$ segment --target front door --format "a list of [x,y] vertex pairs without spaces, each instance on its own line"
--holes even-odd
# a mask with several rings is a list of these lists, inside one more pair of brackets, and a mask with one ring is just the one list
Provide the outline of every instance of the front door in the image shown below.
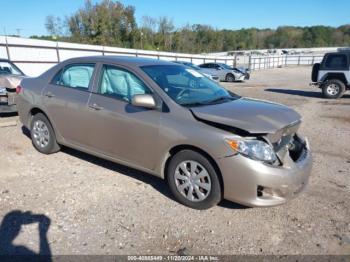
[[131,105],[131,100],[134,95],[139,94],[152,94],[152,91],[146,86],[142,80],[133,73],[126,69],[120,67],[109,65],[104,65],[101,70],[100,79],[89,101],[89,106],[91,114],[90,144],[89,146],[102,153],[114,158],[152,170],[154,169],[156,161],[154,152],[157,148],[159,123],[162,112],[156,110],[152,110]]

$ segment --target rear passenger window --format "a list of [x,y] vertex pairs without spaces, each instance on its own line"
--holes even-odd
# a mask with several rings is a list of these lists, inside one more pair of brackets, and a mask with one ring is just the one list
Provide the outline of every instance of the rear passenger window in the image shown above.
[[347,59],[346,55],[342,54],[338,54],[340,55],[332,55],[328,56],[325,65],[326,67],[332,69],[345,69],[347,66]]
[[53,79],[52,82],[53,84],[60,85],[67,87],[82,89],[88,89],[92,76],[94,69],[95,64],[74,64],[76,65],[71,65],[67,67],[66,67],[58,73],[56,75]]

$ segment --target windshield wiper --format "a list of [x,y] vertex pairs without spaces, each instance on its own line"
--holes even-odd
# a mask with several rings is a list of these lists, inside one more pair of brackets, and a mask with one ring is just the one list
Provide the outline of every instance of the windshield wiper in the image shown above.
[[232,101],[234,99],[233,97],[223,96],[221,97],[215,98],[215,99],[203,102],[203,104],[214,104],[222,101],[226,101],[228,100]]
[[206,103],[198,102],[194,102],[190,103],[184,103],[179,105],[187,107],[197,106],[201,106],[206,105]]
[[196,106],[201,106],[213,104],[223,101],[231,101],[235,99],[234,97],[222,96],[223,97],[219,97],[212,100],[199,102],[185,103],[180,105],[185,106],[189,106],[187,107]]

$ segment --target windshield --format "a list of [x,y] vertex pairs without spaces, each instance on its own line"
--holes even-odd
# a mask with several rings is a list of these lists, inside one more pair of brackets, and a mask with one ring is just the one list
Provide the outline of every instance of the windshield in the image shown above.
[[184,65],[188,66],[196,70],[200,70],[202,69],[198,66],[194,64],[190,63],[184,63]]
[[6,74],[19,75],[23,75],[23,74],[14,64],[7,62],[0,62],[0,74]]
[[178,61],[174,61],[174,63],[181,64],[192,68],[196,70],[200,70],[202,69],[198,66],[190,62],[184,62]]
[[157,65],[153,66],[144,66],[140,68],[159,85],[166,94],[177,103],[184,106],[197,106],[227,102],[238,98],[239,97],[233,94],[195,70],[178,65]]
[[226,64],[222,63],[218,64],[225,69],[227,69],[232,70],[233,68]]

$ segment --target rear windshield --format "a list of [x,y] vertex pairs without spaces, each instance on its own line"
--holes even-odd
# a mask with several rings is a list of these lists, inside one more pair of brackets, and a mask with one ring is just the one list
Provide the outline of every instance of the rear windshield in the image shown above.
[[0,61],[0,74],[2,75],[6,74],[13,75],[23,75],[22,71],[15,66],[14,64],[4,61]]

